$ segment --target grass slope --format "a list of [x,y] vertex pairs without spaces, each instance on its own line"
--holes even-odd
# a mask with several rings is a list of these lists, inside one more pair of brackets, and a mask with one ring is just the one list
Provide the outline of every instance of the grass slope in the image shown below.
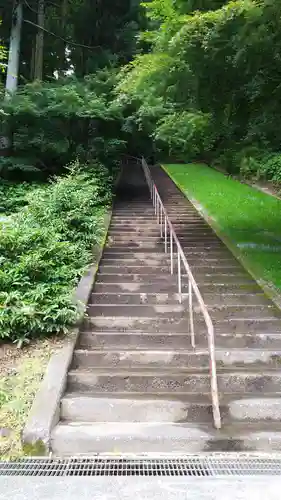
[[274,285],[281,291],[281,200],[266,194],[226,176],[221,173],[202,164],[170,164],[163,167],[186,196],[200,204],[204,212],[214,221],[216,226],[238,250],[246,266],[259,278]]

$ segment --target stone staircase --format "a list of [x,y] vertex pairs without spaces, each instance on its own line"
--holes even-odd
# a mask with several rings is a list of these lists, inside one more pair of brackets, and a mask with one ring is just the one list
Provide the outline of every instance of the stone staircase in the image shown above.
[[210,392],[209,361],[207,346],[206,327],[195,305],[196,349],[191,348],[188,319],[184,300],[181,306],[178,301],[176,278],[170,275],[169,258],[165,253],[149,195],[140,166],[131,166],[124,170],[99,271],[88,308],[88,315],[81,330],[69,373],[66,392],[61,402],[61,420],[52,433],[52,449],[55,455],[66,455],[104,453],[165,453],[209,451],[281,450],[281,326],[280,313],[193,207],[179,191],[162,169],[153,166],[153,176],[214,323],[222,429],[216,431],[213,426]]

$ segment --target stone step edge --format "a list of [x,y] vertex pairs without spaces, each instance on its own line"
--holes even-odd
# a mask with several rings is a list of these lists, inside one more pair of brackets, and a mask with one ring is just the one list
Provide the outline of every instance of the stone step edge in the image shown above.
[[[82,354],[86,353],[93,354],[91,353],[100,354],[111,354],[123,352],[136,354],[136,353],[140,354],[142,352],[158,353],[175,354],[173,355],[182,354],[200,356],[209,354],[208,348],[194,348],[190,347],[189,349],[185,348],[179,349],[178,348],[172,349],[159,349],[147,348],[135,349],[131,348],[127,349],[117,348],[110,348],[106,349],[106,351],[100,348],[95,349],[89,348],[75,348],[74,353]],[[215,348],[215,352],[220,354],[235,353],[247,353],[248,348],[231,348],[227,349],[219,347]],[[281,345],[280,350],[272,348],[256,348],[255,353],[259,352],[264,353],[264,352],[268,353],[273,352],[276,354],[281,356]]]
[[[89,392],[66,391],[62,399],[73,399],[81,397],[88,399],[96,399],[94,398],[103,399],[118,399],[126,401],[132,399],[145,402],[147,400],[152,402],[156,401],[164,401],[168,398],[172,401],[184,401],[186,405],[210,406],[211,402],[211,396],[209,392],[197,394],[184,391],[175,393],[173,392],[135,392],[133,391],[129,393],[122,391],[106,392],[93,391],[93,393]],[[268,392],[259,396],[255,393],[250,392],[242,393],[226,393],[220,394],[220,406],[226,406],[230,403],[237,400],[242,401],[262,399],[265,400],[275,400],[281,403],[281,390],[280,393],[275,392],[273,393]]]
[[[88,427],[92,430],[96,427],[98,432],[97,436],[99,439],[110,437],[110,433],[117,437],[116,426],[117,424],[117,429],[122,430],[120,437],[124,435],[131,434],[132,429],[147,428],[161,427],[163,429],[172,427],[182,429],[195,429],[201,431],[203,438],[208,439],[205,433],[210,433],[215,437],[222,439],[224,436],[231,440],[235,439],[233,431],[236,427],[239,433],[237,437],[240,438],[240,433],[244,426],[245,432],[250,439],[254,437],[252,433],[257,431],[258,435],[260,431],[269,432],[273,437],[277,432],[278,440],[281,440],[281,423],[274,422],[274,427],[272,430],[272,422],[270,421],[253,422],[237,421],[233,424],[226,425],[220,430],[216,430],[213,428],[211,423],[200,423],[200,428],[197,423],[193,422],[184,423],[166,422],[159,422],[155,421],[151,422],[97,422],[83,421],[75,422],[71,421],[64,424],[60,422],[55,429],[61,427],[71,428]],[[173,436],[166,434],[167,439],[173,439]],[[140,439],[143,437],[138,433],[136,437]],[[196,440],[201,437],[196,433]]]
[[[161,319],[161,317],[155,316],[143,316],[139,317],[133,316],[100,316],[102,315],[95,316],[89,315],[87,318],[89,321],[102,318],[104,320],[109,321],[116,320],[120,321],[124,320],[130,320],[135,322],[139,319],[142,323],[146,321],[149,322]],[[215,321],[215,327],[222,324],[228,324],[231,322],[242,322],[249,321],[253,323],[280,322],[281,327],[281,318],[273,317],[257,318],[245,317],[240,318],[233,318],[218,320]],[[189,318],[182,317],[177,318],[183,320]],[[203,323],[204,319],[200,319],[199,323]],[[168,319],[163,316],[163,320]],[[117,306],[120,307],[120,305]],[[281,335],[281,329],[280,332]],[[133,334],[133,329],[132,332]]]
[[[204,368],[194,367],[184,369],[176,367],[167,368],[163,369],[158,367],[153,368],[149,365],[144,365],[138,368],[136,367],[121,368],[115,367],[110,367],[110,374],[107,367],[102,368],[100,367],[94,368],[70,369],[68,373],[71,376],[75,375],[77,376],[82,375],[102,376],[110,378],[121,377],[127,378],[128,377],[167,377],[165,376],[182,377],[188,376],[195,377],[199,377],[210,374],[209,368]],[[236,370],[232,365],[228,368],[217,366],[217,376],[247,376],[252,375],[256,377],[271,377],[275,375],[281,378],[281,373],[280,368],[271,368],[267,366],[265,371],[263,366],[257,366],[253,363],[242,368],[237,366]]]
[[[123,308],[121,307],[140,308],[151,308],[156,307],[163,308],[163,313],[166,307],[175,306],[181,305],[177,299],[175,304],[151,303],[152,304],[147,303],[131,304],[130,303],[126,304],[110,303],[111,304],[105,303],[101,303],[89,302],[88,306],[101,308],[100,307],[108,308],[111,307]],[[228,304],[218,305],[212,305],[208,304],[208,310],[213,311],[211,312],[218,311],[222,311],[226,309],[248,308],[265,309],[272,309],[276,310],[276,306],[273,304],[240,304],[242,305],[237,304],[233,305],[234,304],[226,305]],[[182,305],[184,310],[189,308]],[[181,294],[186,295],[188,298],[188,294]],[[280,321],[281,321],[281,316],[279,317]]]
[[[190,337],[190,333],[186,332],[159,332],[159,331],[151,333],[152,332],[145,332],[137,330],[114,331],[104,330],[106,331],[98,330],[94,330],[84,329],[80,331],[80,335],[88,335],[109,336],[113,335],[118,336],[122,335],[127,336],[133,335],[142,336],[147,336],[154,337],[152,336],[166,337],[164,336],[170,337],[174,336]],[[270,332],[262,333],[250,332],[246,331],[244,332],[235,333],[231,332],[217,332],[215,337],[220,336],[241,337],[245,336],[258,337],[256,338],[262,337],[269,336],[281,339],[281,332]]]

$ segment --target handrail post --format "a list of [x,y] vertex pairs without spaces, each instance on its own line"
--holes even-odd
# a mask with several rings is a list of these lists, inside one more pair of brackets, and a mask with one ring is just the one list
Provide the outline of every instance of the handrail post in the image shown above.
[[173,237],[172,233],[171,226],[169,226],[170,230],[170,259],[171,271],[171,275],[173,275],[174,268],[173,257]]
[[165,253],[167,253],[167,218],[165,214],[164,217],[164,241],[165,249]]
[[193,309],[192,290],[192,285],[190,279],[189,281],[188,286],[188,290],[189,308],[189,313],[190,325],[191,343],[193,348],[195,348],[196,347],[195,342],[194,322]]
[[211,389],[212,409],[213,413],[214,425],[216,429],[221,429],[221,417],[219,404],[218,387],[217,382],[216,363],[215,356],[214,341],[213,343],[214,336],[213,327],[211,324],[208,330],[208,340],[210,360]]
[[178,289],[179,299],[179,303],[182,303],[182,290],[181,273],[181,261],[178,246],[177,248],[177,252],[178,270]]

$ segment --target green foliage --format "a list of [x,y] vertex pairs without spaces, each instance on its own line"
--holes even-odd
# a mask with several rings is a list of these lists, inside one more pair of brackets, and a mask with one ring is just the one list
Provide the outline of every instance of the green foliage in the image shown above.
[[63,331],[76,321],[78,311],[72,301],[72,291],[91,258],[91,246],[100,241],[103,233],[103,224],[104,206],[110,202],[112,178],[108,177],[107,169],[98,164],[90,165],[86,170],[75,163],[65,177],[55,179],[51,184],[33,191],[28,200],[28,205],[0,225],[0,253],[1,257],[0,284],[0,337],[23,342],[29,338]]
[[[0,72],[4,73],[6,66],[7,54],[7,50],[5,46],[4,46],[2,41],[0,37]],[[1,19],[0,18],[0,27],[2,23]]]
[[109,164],[113,156],[117,157],[120,145],[114,150],[112,141],[117,140],[116,135],[120,129],[120,122],[122,118],[121,107],[117,101],[110,100],[110,93],[114,83],[115,73],[103,71],[79,81],[74,78],[67,79],[63,82],[44,83],[36,82],[24,86],[10,99],[2,102],[2,110],[5,115],[2,125],[2,130],[7,126],[11,131],[13,139],[14,156],[0,159],[0,176],[5,178],[30,179],[38,178],[39,180],[63,171],[63,166],[74,159],[78,153],[87,153],[91,148],[91,141],[102,142],[103,146],[102,150],[97,148],[95,157],[101,161],[105,161],[105,143],[108,142],[107,149],[111,148],[111,155],[108,159]]
[[[145,131],[148,137],[162,138],[157,144],[161,149],[160,154],[169,151],[173,158],[182,159],[186,150],[187,160],[195,147],[189,128],[180,123],[182,136],[177,129],[178,117],[183,113],[203,114],[209,116],[212,127],[211,141],[200,134],[202,123],[195,120],[192,129],[198,145],[195,150],[204,152],[203,157],[212,158],[216,164],[231,172],[240,172],[245,176],[259,175],[266,167],[260,168],[261,156],[275,150],[277,157],[280,149],[281,111],[281,92],[279,68],[281,48],[281,4],[272,0],[207,1],[203,0],[154,0],[145,4],[148,17],[153,20],[150,33],[145,33],[145,38],[149,39],[152,46],[151,53],[137,56],[131,65],[122,74],[118,89],[128,115],[126,123],[136,123],[139,130]],[[267,168],[267,177],[277,180],[276,166]],[[258,154],[251,154],[245,150],[254,145],[260,150]],[[185,142],[191,141],[191,146],[184,149]]]
[[28,203],[27,198],[29,192],[34,191],[37,187],[33,184],[24,183],[16,184],[11,183],[2,181],[0,184],[0,214],[3,213],[7,215],[17,211]]
[[156,129],[155,136],[156,141],[168,145],[169,150],[168,151],[170,156],[174,154],[180,159],[188,158],[193,159],[199,158],[203,154],[211,149],[213,142],[212,124],[210,115],[205,114],[198,112],[183,112],[181,113],[175,113],[167,116],[161,120]]
[[268,179],[279,184],[281,183],[281,153],[272,153],[263,158],[263,161],[260,162],[258,169],[257,174],[259,178]]

